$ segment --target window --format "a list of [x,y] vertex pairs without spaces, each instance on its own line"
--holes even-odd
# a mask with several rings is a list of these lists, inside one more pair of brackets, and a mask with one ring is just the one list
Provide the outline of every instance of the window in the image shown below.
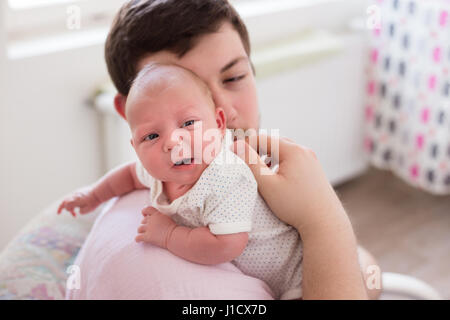
[[[9,41],[20,41],[35,40],[41,37],[49,37],[56,35],[74,34],[93,30],[108,29],[116,13],[125,0],[7,0],[8,7],[6,11],[7,33]],[[344,2],[351,3],[362,3],[366,1],[358,0],[237,0],[230,0],[244,19],[255,17],[262,17],[266,19],[268,15],[273,15],[279,12],[292,12],[300,8],[305,8],[322,4],[322,7]]]
[[11,40],[20,40],[45,35],[67,33],[68,31],[85,30],[97,27],[109,27],[113,17],[125,0],[8,0],[7,21],[7,26],[8,38]]
[[14,9],[23,9],[42,6],[47,6],[55,4],[60,4],[66,2],[74,2],[70,0],[8,0],[9,6]]

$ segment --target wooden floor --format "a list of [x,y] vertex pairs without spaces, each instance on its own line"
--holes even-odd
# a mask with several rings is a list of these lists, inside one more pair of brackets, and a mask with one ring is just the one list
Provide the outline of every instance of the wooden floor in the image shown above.
[[374,255],[383,271],[402,273],[416,277],[431,285],[446,299],[450,299],[450,196],[435,196],[410,186],[388,171],[371,168],[366,174],[339,186],[334,187],[349,215],[359,243]]

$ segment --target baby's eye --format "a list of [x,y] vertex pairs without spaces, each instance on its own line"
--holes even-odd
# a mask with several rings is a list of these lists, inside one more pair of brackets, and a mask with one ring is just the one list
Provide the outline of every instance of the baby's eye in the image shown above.
[[158,137],[160,135],[153,133],[151,134],[150,134],[146,136],[145,136],[143,140],[145,141],[146,140],[152,140]]
[[195,121],[193,120],[188,120],[190,121],[186,121],[182,126],[183,127],[189,126],[194,124]]

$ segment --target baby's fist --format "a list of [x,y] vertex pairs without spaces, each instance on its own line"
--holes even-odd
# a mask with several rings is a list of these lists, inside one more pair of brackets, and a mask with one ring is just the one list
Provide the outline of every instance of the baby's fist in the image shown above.
[[167,242],[173,230],[177,225],[170,217],[161,213],[156,209],[152,207],[148,207],[142,210],[142,214],[144,215],[144,219],[142,220],[141,225],[138,229],[138,234],[136,238],[135,237],[136,242],[144,242],[152,244],[158,246],[162,248],[167,248]]
[[79,191],[70,196],[63,200],[58,209],[57,213],[60,214],[62,211],[64,209],[68,211],[75,217],[76,215],[75,209],[79,207],[79,213],[84,214],[88,213],[94,210],[101,202],[95,196],[92,191]]

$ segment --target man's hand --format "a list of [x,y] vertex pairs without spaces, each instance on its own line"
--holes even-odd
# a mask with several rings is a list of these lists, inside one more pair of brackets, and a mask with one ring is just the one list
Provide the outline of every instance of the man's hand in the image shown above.
[[[330,221],[330,215],[346,219],[347,217],[341,203],[326,176],[314,152],[309,149],[296,144],[291,139],[258,135],[256,141],[258,145],[252,146],[243,140],[235,141],[231,149],[244,160],[252,171],[258,184],[258,190],[274,214],[283,221],[295,227],[303,235],[310,230],[314,233],[316,225],[322,225],[324,221]],[[279,160],[279,167],[278,172],[272,172],[259,156],[255,150],[262,150],[272,157]],[[273,150],[272,146],[279,146]]]
[[[327,178],[315,154],[312,150],[298,145],[288,139],[259,135],[256,140],[257,144],[252,146],[245,141],[239,140],[234,143],[232,150],[248,164],[258,183],[258,190],[275,215],[283,221],[295,227],[300,233],[303,244],[303,260],[302,265],[303,281],[302,285],[303,293],[303,299],[366,299],[367,295],[358,260],[356,240],[350,221],[341,202]],[[272,172],[262,160],[255,150],[260,150],[272,157],[279,160],[278,172]]]
[[146,207],[141,211],[144,217],[138,230],[139,234],[135,237],[136,242],[144,242],[152,244],[158,246],[162,248],[167,249],[167,242],[172,232],[177,226],[175,222],[169,217],[161,213],[153,207]]

